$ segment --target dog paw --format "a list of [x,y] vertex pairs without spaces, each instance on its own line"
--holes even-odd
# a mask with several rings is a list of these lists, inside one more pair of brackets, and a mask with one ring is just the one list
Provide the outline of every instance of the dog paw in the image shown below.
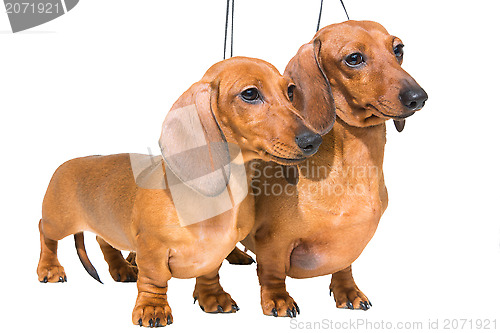
[[250,255],[249,255],[242,251],[237,248],[235,248],[226,258],[226,259],[230,264],[237,265],[250,265],[256,262],[255,261]]
[[67,282],[67,277],[65,273],[64,269],[61,265],[57,264],[48,264],[46,265],[39,265],[37,270],[38,278],[39,282],[44,283],[50,282],[51,283],[63,282]]
[[155,301],[150,303],[144,303],[136,304],[133,311],[132,318],[134,324],[143,327],[162,327],[173,323],[173,318],[171,313],[171,309],[166,301],[165,302],[159,301]]
[[110,265],[109,271],[114,281],[119,282],[135,282],[137,281],[137,277],[138,271],[137,267],[132,265],[128,262],[124,261],[120,263],[112,266],[112,268]]
[[228,293],[221,289],[216,291],[203,291],[195,290],[194,295],[194,302],[198,301],[199,306],[204,312],[211,313],[236,313],[239,309],[235,301],[231,297]]
[[136,260],[136,253],[134,252],[130,252],[126,259],[126,261],[127,261],[133,266],[137,267]]
[[334,298],[336,302],[336,307],[346,309],[358,309],[366,311],[372,307],[372,304],[366,296],[357,287],[353,286],[348,288],[340,287],[330,288],[330,296],[333,293]]
[[289,294],[285,290],[280,292],[263,292],[261,296],[261,304],[263,312],[265,315],[277,317],[288,317],[292,318],[300,314],[300,310],[297,304]]

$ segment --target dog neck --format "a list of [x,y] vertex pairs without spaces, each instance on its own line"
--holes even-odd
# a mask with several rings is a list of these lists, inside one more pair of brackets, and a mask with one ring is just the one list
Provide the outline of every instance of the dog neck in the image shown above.
[[318,152],[310,158],[310,163],[316,166],[322,166],[328,168],[329,170],[350,167],[377,167],[381,173],[383,162],[384,152],[384,148],[386,140],[386,128],[385,123],[373,126],[365,127],[357,127],[349,125],[338,116],[332,130],[323,137],[323,142]]

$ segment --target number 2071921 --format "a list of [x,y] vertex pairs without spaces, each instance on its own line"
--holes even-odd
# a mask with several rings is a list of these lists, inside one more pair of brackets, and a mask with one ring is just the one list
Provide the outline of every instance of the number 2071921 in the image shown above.
[[29,3],[5,3],[6,11],[7,14],[57,14],[63,11],[59,3],[36,3],[38,4],[33,3]]

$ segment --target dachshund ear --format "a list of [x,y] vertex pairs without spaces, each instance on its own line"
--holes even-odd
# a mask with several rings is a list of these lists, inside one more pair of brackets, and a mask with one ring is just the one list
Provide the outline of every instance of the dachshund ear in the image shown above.
[[404,119],[402,120],[394,120],[394,124],[398,132],[402,132],[404,128],[405,124],[405,120]]
[[230,156],[227,141],[215,117],[212,106],[216,107],[216,89],[211,87],[208,83],[196,83],[178,99],[165,118],[162,128],[162,132],[159,142],[163,157],[167,165],[173,173],[181,181],[194,190],[206,196],[214,197],[224,192],[229,181],[230,175]]
[[323,135],[329,132],[332,128],[336,117],[334,101],[329,81],[323,70],[319,56],[321,47],[321,43],[319,39],[315,39],[312,43],[306,44],[301,47],[298,52],[289,62],[285,70],[284,75],[290,77],[296,86],[293,101],[294,106],[299,110],[306,120],[319,134]]

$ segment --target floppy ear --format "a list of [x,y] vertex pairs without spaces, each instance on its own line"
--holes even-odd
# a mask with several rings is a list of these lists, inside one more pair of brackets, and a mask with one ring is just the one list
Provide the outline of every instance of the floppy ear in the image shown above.
[[405,120],[404,119],[402,120],[394,120],[394,124],[398,132],[402,132],[404,128],[405,124]]
[[216,107],[217,92],[207,83],[196,83],[178,99],[167,115],[163,123],[161,136],[159,142],[163,157],[167,165],[181,181],[196,191],[206,196],[215,197],[224,191],[229,181],[230,173],[230,155],[226,139],[215,117],[212,107]]
[[312,43],[306,44],[301,47],[298,52],[289,62],[285,70],[284,75],[292,79],[296,86],[293,101],[293,105],[299,110],[306,120],[319,134],[323,135],[327,133],[332,129],[335,119],[336,114],[334,101],[329,81],[324,72],[320,60],[320,55],[321,43],[319,39],[315,39]]

